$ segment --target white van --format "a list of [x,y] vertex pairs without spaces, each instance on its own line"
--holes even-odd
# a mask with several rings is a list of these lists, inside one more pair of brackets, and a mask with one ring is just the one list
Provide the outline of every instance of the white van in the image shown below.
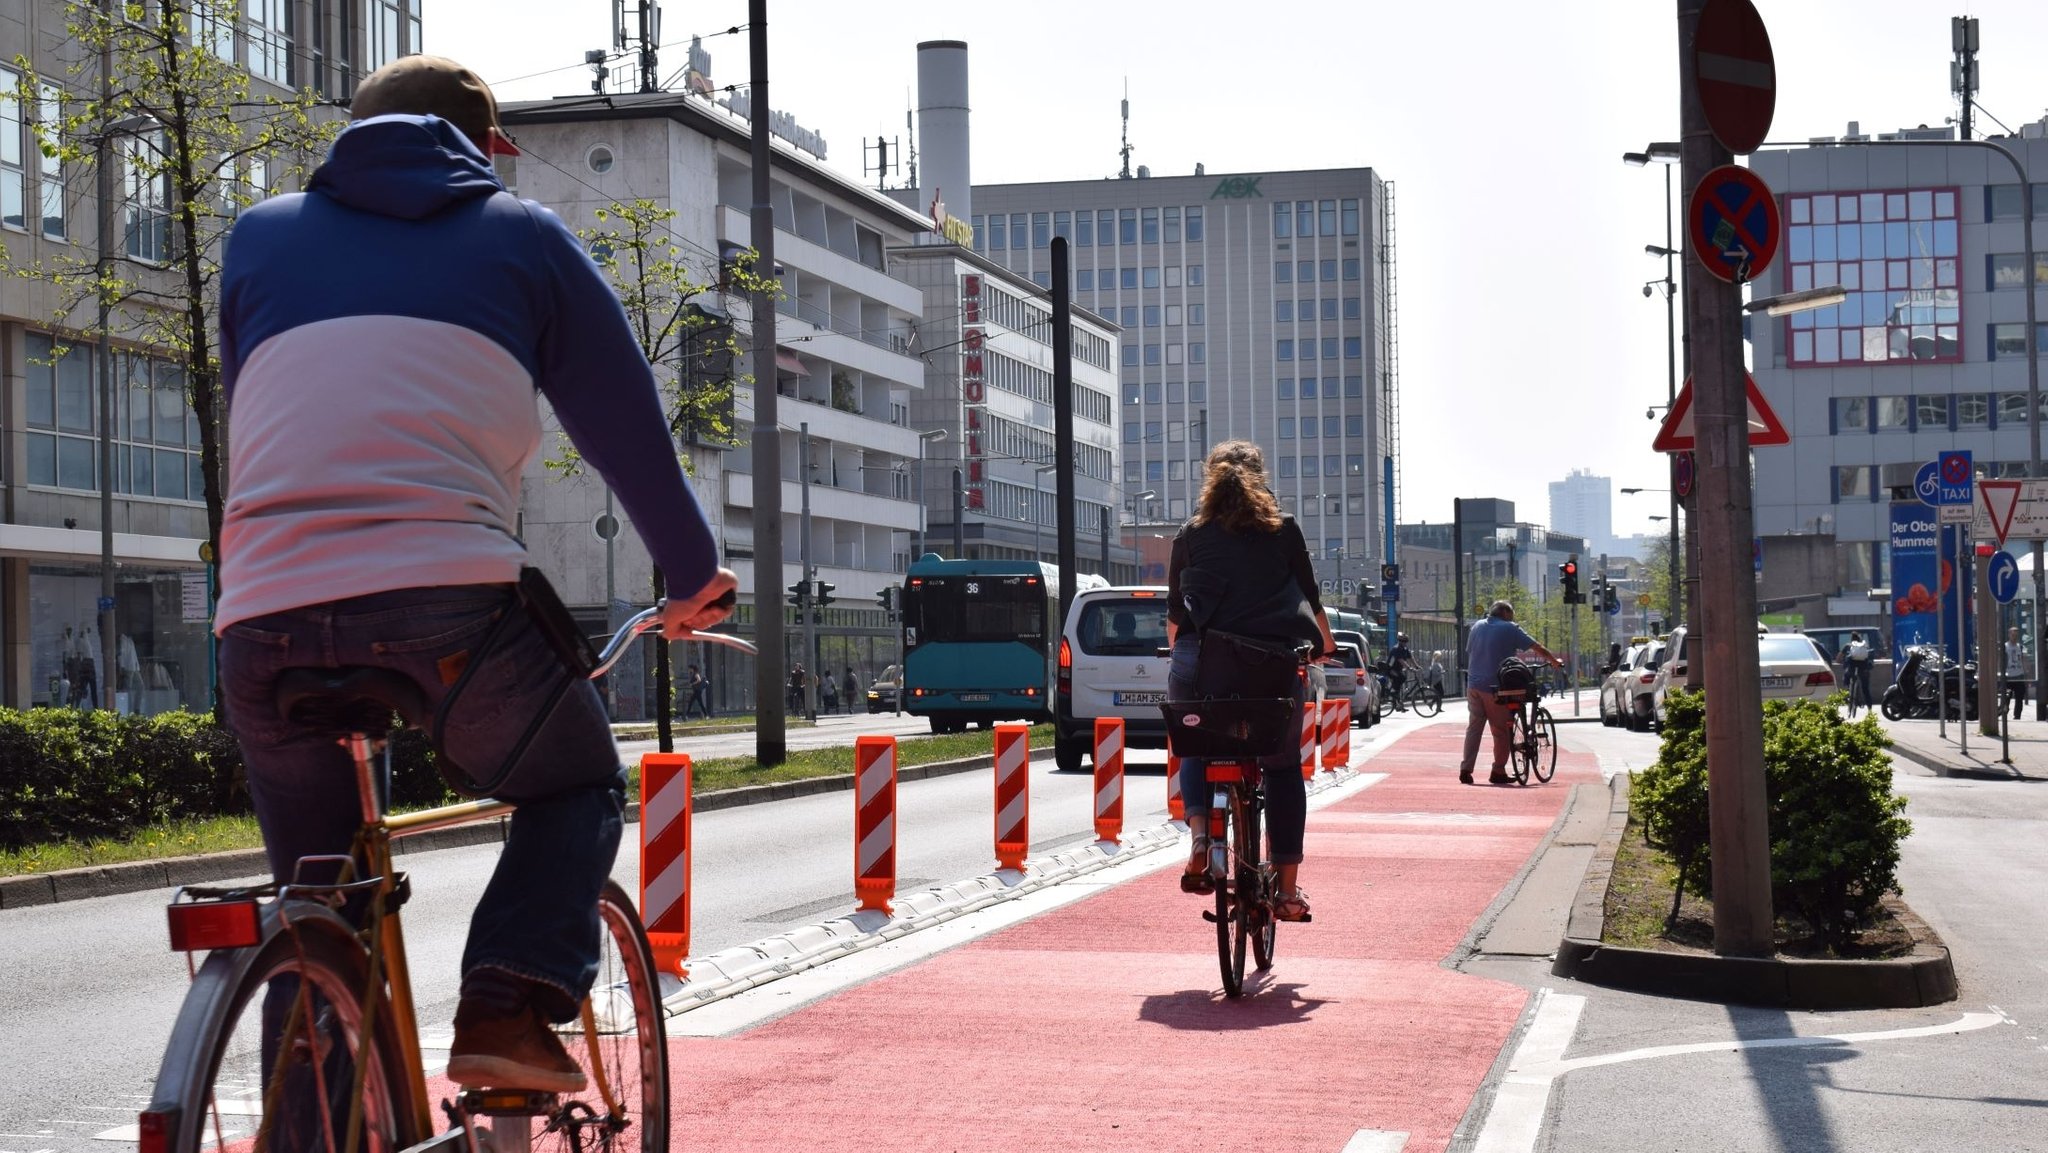
[[1166,648],[1167,589],[1161,585],[1085,589],[1077,593],[1059,642],[1055,699],[1055,759],[1058,770],[1077,771],[1092,756],[1095,719],[1114,716],[1125,721],[1125,748],[1166,748],[1165,725],[1159,705],[1165,701],[1169,660],[1161,654]]

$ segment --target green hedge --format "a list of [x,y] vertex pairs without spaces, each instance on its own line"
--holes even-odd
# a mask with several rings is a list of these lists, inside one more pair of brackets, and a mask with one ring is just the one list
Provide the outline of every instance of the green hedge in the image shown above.
[[[144,717],[56,708],[21,711],[0,709],[0,849],[63,841],[124,837],[164,821],[250,813],[251,807],[240,750],[231,735],[215,726],[207,715],[179,711]],[[394,805],[431,805],[451,796],[433,767],[431,751],[419,732],[401,733],[394,748]]]
[[[1870,711],[1853,723],[1841,718],[1839,694],[1833,701],[1768,702],[1764,707],[1763,734],[1774,908],[1801,917],[1823,941],[1839,949],[1868,923],[1885,894],[1899,892],[1896,873],[1901,846],[1912,826],[1902,814],[1907,802],[1893,793],[1888,738]],[[1667,698],[1667,717],[1658,762],[1637,776],[1633,797],[1649,843],[1669,853],[1679,863],[1679,892],[1709,893],[1711,876],[1707,766],[1703,695],[1675,690]]]

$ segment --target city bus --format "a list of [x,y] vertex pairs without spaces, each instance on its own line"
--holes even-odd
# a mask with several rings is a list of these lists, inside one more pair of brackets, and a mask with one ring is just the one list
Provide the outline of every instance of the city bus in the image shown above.
[[[1057,567],[1027,560],[951,560],[930,553],[912,563],[905,579],[902,615],[904,638],[902,708],[910,714],[927,718],[934,733],[960,732],[970,724],[1014,720],[1036,723],[1050,720],[1058,641],[1061,629]],[[1083,588],[1108,586],[1100,576],[1084,575],[1076,582]]]

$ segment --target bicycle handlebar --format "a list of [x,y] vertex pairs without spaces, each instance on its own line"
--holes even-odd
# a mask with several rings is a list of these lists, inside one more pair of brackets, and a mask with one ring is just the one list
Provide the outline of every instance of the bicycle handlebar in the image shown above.
[[[602,676],[615,665],[631,642],[650,632],[661,635],[661,614],[665,605],[664,601],[640,611],[627,620],[605,645],[589,675],[593,679]],[[671,641],[697,641],[718,644],[752,655],[759,655],[756,646],[739,637],[729,634],[685,630],[684,635],[665,638]],[[736,600],[736,594],[729,592],[713,605],[730,607]]]

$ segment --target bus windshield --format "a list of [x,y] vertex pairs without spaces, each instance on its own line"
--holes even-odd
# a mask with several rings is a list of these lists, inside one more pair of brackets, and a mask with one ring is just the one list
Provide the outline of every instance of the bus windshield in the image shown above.
[[1028,576],[962,575],[923,578],[907,605],[906,626],[917,628],[916,643],[1021,642],[1041,648],[1045,642],[1048,599],[1043,582]]

